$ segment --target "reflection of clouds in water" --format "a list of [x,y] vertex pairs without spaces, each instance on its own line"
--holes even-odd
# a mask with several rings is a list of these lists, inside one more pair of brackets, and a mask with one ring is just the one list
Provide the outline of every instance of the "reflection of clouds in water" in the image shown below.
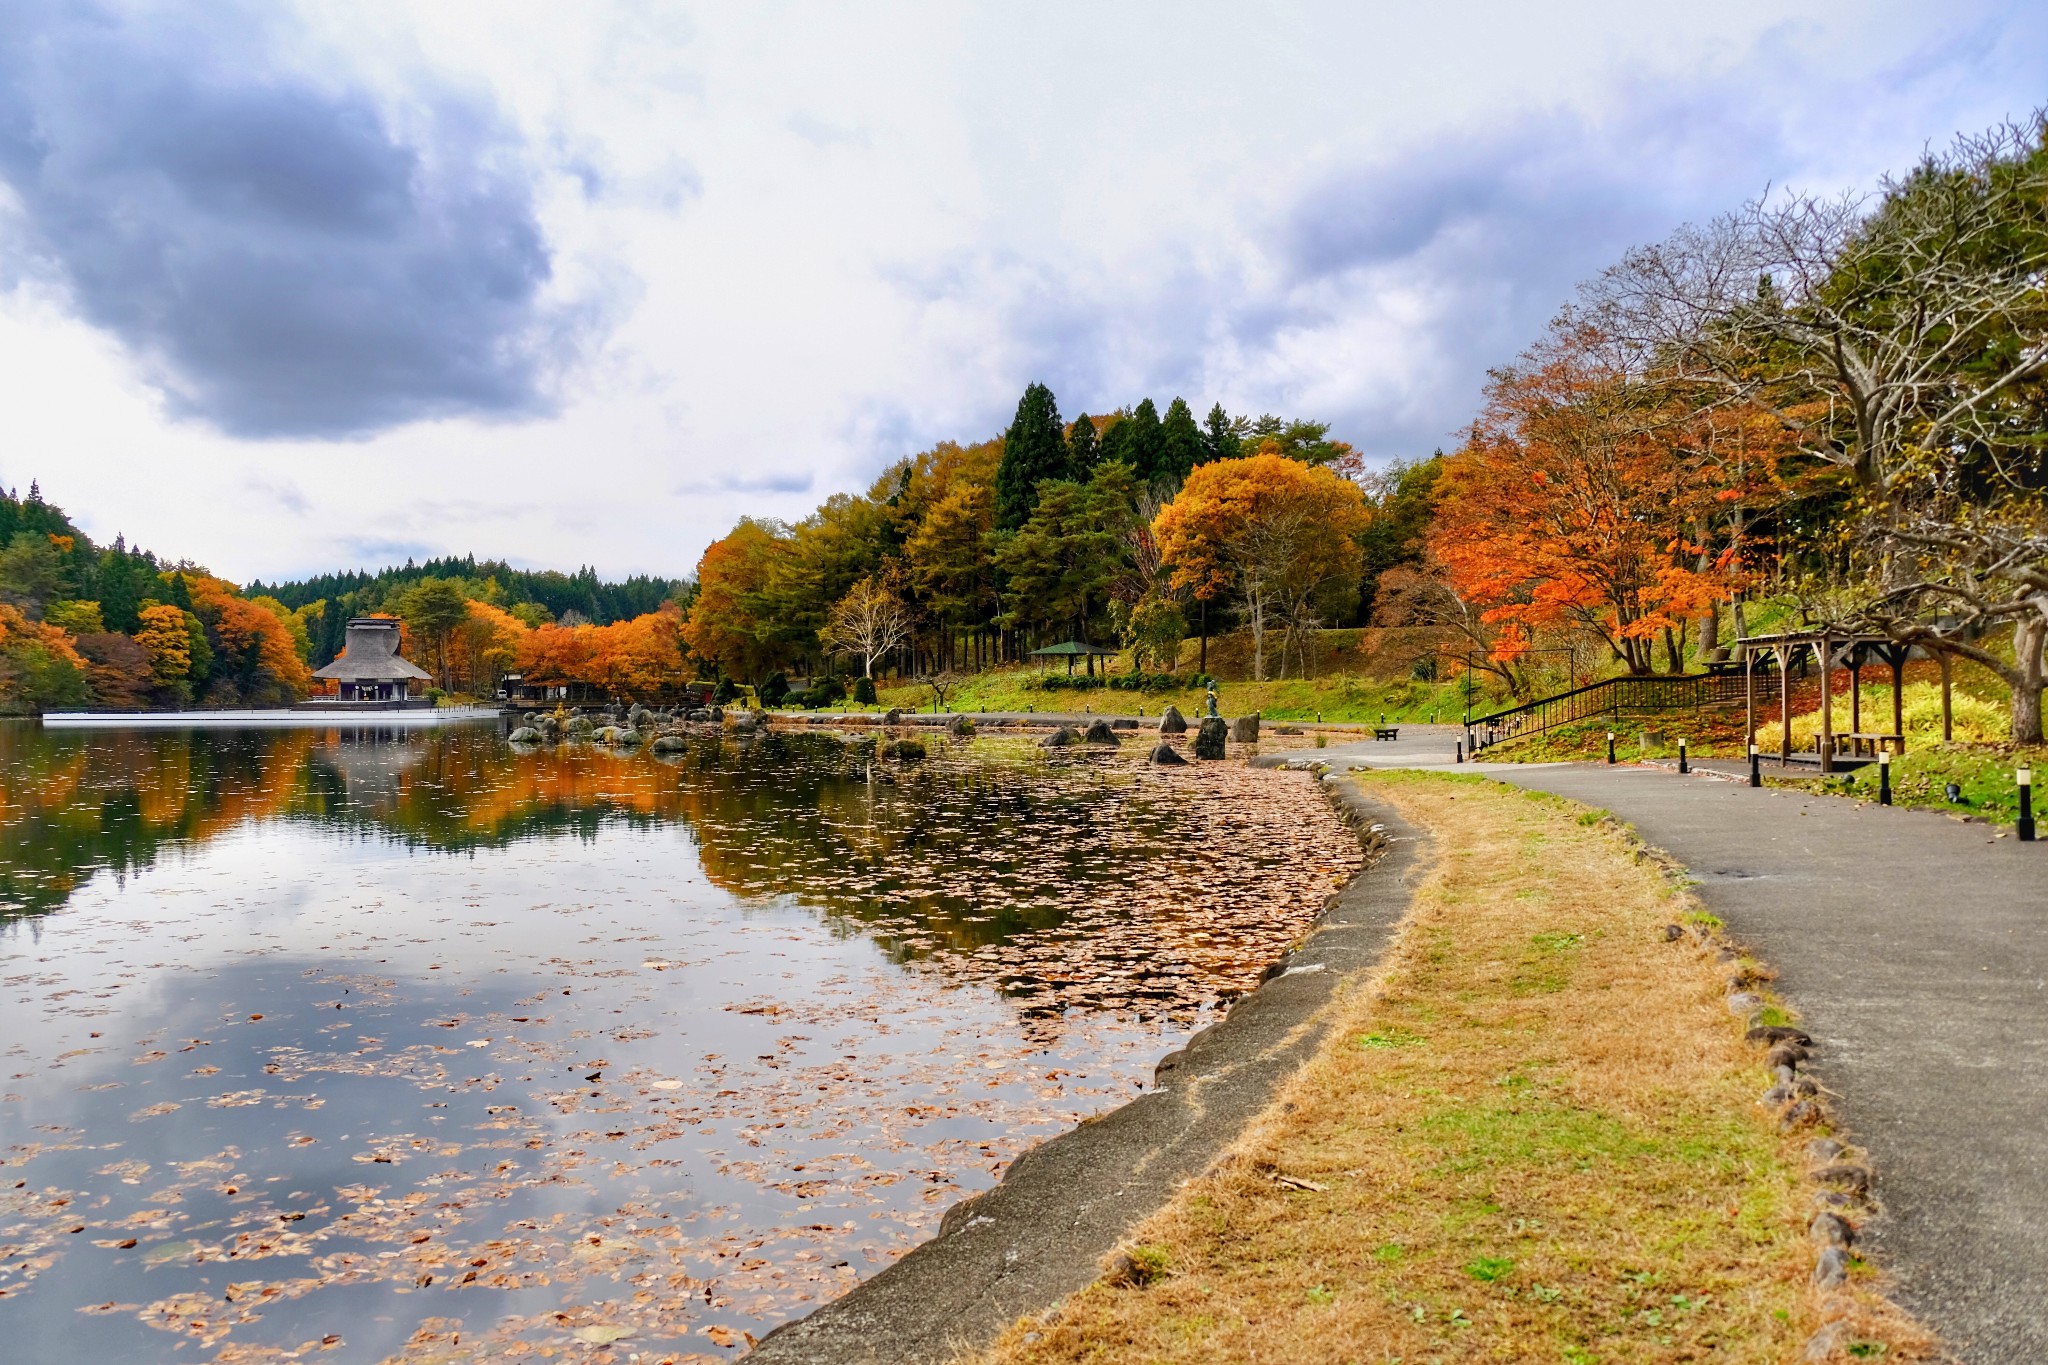
[[[427,1315],[510,1320],[499,1336],[561,1337],[554,1307],[618,1301],[656,1284],[653,1304],[616,1310],[650,1342],[717,1322],[757,1332],[900,1255],[961,1192],[985,1187],[1019,1149],[1127,1096],[1197,1018],[1135,1013],[1156,961],[1174,971],[1158,989],[1182,1008],[1213,998],[1217,980],[1271,958],[1314,910],[1313,877],[1223,855],[1239,844],[1272,863],[1313,852],[1318,829],[1353,848],[1307,784],[1278,775],[1206,772],[1178,787],[1141,772],[978,768],[949,756],[870,788],[823,736],[693,754],[679,769],[587,751],[514,758],[487,732],[330,753],[253,741],[121,747],[122,764],[57,754],[101,792],[177,770],[231,778],[160,806],[164,829],[207,829],[125,881],[95,878],[32,937],[0,935],[0,969],[19,989],[0,1006],[12,1082],[0,1125],[63,1124],[157,1165],[137,1186],[103,1174],[107,1153],[45,1152],[24,1169],[36,1188],[77,1189],[94,1228],[59,1238],[50,1217],[0,1202],[0,1242],[35,1224],[54,1237],[59,1257],[30,1292],[0,1306],[69,1350],[154,1351],[165,1339],[124,1311],[76,1316],[82,1302],[150,1303],[183,1286],[210,1303],[225,1280],[299,1286],[231,1332],[232,1342],[294,1345],[335,1325],[349,1339],[332,1360],[379,1359]],[[172,1237],[226,1247],[282,1226],[292,1254],[140,1270],[137,1258]],[[1022,973],[1101,989],[1097,1007],[1033,1017],[996,989]],[[130,1252],[91,1247],[150,1195],[180,1195]],[[165,1173],[233,1148],[232,1171]],[[1224,831],[1199,860],[1184,851],[1205,824]],[[462,1296],[442,1298],[468,1267],[480,1277]]]

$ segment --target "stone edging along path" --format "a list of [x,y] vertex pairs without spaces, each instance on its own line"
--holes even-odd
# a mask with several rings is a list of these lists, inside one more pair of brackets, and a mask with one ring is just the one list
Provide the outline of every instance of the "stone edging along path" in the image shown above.
[[764,1338],[747,1359],[760,1365],[939,1365],[966,1349],[984,1347],[1017,1317],[1041,1311],[1097,1279],[1101,1262],[1132,1226],[1165,1204],[1183,1181],[1209,1168],[1320,1044],[1317,1017],[1346,975],[1375,966],[1410,904],[1413,876],[1423,865],[1424,835],[1347,784],[1323,783],[1377,857],[1334,897],[1300,948],[1271,967],[1259,988],[1237,1001],[1226,1016],[1158,1064],[1153,1091],[1022,1154],[995,1187],[948,1210],[937,1235],[872,1279]]

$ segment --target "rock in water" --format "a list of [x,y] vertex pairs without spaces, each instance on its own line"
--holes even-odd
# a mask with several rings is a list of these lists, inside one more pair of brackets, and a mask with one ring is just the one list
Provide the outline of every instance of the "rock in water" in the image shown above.
[[1097,719],[1087,729],[1084,740],[1088,743],[1115,746],[1120,744],[1120,740],[1106,720]]
[[1230,722],[1229,738],[1232,742],[1244,744],[1255,744],[1259,742],[1260,716],[1254,715],[1239,717]]
[[1080,737],[1072,727],[1062,726],[1038,742],[1040,746],[1049,748],[1066,747],[1076,743]]
[[1156,745],[1149,758],[1152,763],[1163,766],[1187,766],[1187,759],[1170,743],[1162,741]]
[[973,719],[965,715],[955,715],[948,721],[947,728],[949,733],[956,738],[973,738],[976,732]]
[[681,753],[687,748],[687,742],[682,736],[673,734],[663,734],[654,739],[650,747],[653,753]]
[[1162,715],[1158,728],[1159,735],[1177,735],[1185,733],[1188,728],[1187,721],[1177,707],[1168,705]]
[[1228,725],[1221,717],[1204,717],[1197,733],[1194,745],[1196,759],[1219,760],[1225,757]]
[[536,745],[542,742],[542,736],[539,730],[531,726],[522,726],[511,733],[508,737],[508,742],[513,744]]
[[898,708],[892,708],[884,714],[883,721],[884,726],[894,727],[901,725],[903,720],[903,712]]

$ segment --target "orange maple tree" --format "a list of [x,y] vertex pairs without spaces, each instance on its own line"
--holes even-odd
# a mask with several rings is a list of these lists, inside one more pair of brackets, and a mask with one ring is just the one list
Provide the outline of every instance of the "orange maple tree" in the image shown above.
[[[1748,413],[1700,407],[1649,376],[1636,375],[1597,330],[1567,315],[1514,366],[1493,372],[1485,409],[1467,441],[1446,463],[1428,548],[1457,595],[1478,605],[1484,620],[1498,628],[1493,657],[1508,661],[1529,651],[1536,633],[1561,626],[1597,635],[1633,674],[1654,672],[1656,643],[1663,641],[1672,671],[1682,670],[1688,626],[1730,595],[1738,580],[1738,547],[1717,530],[1728,525],[1727,508],[1745,498],[1744,481],[1768,471],[1770,442]],[[1756,442],[1755,476],[1724,456],[1751,436]]]

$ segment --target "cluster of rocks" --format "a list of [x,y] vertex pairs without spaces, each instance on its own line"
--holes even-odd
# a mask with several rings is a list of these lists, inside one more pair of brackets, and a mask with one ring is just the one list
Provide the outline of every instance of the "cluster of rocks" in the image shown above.
[[[1258,744],[1261,720],[1256,714],[1227,721],[1218,716],[1202,717],[1196,730],[1192,746],[1195,758],[1202,760],[1222,760],[1226,755],[1228,743]],[[1163,712],[1158,729],[1160,741],[1153,751],[1150,761],[1163,766],[1184,765],[1188,759],[1167,739],[1187,733],[1189,726],[1186,718],[1170,704]]]
[[[635,702],[632,706],[586,711],[580,708],[562,713],[527,712],[508,736],[509,743],[522,746],[558,745],[564,743],[594,743],[621,750],[645,746],[654,753],[680,753],[686,748],[691,726],[706,728],[723,726],[727,715],[721,707],[656,710]],[[763,722],[753,712],[736,713],[733,727],[739,733],[750,733]]]

